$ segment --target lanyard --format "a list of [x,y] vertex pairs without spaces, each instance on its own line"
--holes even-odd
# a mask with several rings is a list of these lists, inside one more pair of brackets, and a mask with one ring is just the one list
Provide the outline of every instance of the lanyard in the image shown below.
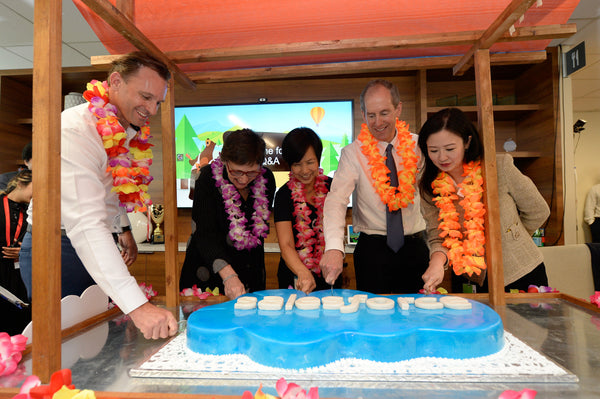
[[6,240],[7,246],[10,246],[16,242],[19,236],[23,223],[23,212],[19,210],[19,218],[15,233],[14,241],[11,241],[10,236],[10,222],[11,218],[8,199],[5,195],[3,199],[4,201],[5,220],[6,224]]

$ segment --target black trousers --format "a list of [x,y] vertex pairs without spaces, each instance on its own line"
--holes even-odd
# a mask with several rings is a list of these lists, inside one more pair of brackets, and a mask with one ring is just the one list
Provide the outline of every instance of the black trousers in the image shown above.
[[361,233],[354,252],[354,264],[356,276],[357,290],[380,294],[403,293],[417,293],[424,285],[422,278],[429,264],[429,251],[424,238],[424,231],[405,237],[405,244],[396,254],[387,246],[386,236]]
[[600,243],[600,218],[596,217],[594,221],[590,226],[592,238],[592,243]]

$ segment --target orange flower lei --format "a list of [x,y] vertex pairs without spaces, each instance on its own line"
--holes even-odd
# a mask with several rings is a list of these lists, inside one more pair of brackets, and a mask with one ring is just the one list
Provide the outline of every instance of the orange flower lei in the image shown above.
[[151,205],[150,197],[147,192],[149,184],[153,179],[149,172],[149,167],[152,163],[152,145],[148,141],[150,137],[150,129],[147,122],[129,142],[129,150],[125,146],[127,135],[117,118],[117,109],[114,105],[109,103],[107,82],[93,80],[87,84],[87,89],[82,96],[89,102],[88,109],[98,119],[96,128],[102,139],[108,158],[107,172],[111,172],[113,179],[113,187],[111,191],[117,193],[120,201],[120,205],[126,208],[128,212],[136,210],[145,211],[147,206]]
[[449,249],[448,256],[449,261],[457,275],[466,273],[470,276],[474,273],[478,276],[486,266],[484,256],[485,251],[484,216],[486,211],[482,201],[483,187],[483,179],[481,170],[480,161],[473,161],[463,165],[463,175],[465,179],[458,185],[465,197],[459,203],[464,210],[464,232],[460,231],[459,215],[453,201],[459,199],[453,179],[446,172],[440,172],[437,177],[432,183],[433,193],[438,195],[433,200],[440,211],[438,219],[442,221],[438,227],[442,232],[438,235],[444,239],[443,246]]
[[385,164],[386,157],[380,154],[377,146],[378,140],[370,133],[366,124],[362,124],[360,133],[358,138],[361,142],[361,152],[367,157],[373,181],[373,186],[383,202],[387,205],[390,211],[394,211],[400,208],[405,208],[412,203],[414,199],[417,163],[417,158],[414,147],[415,143],[408,129],[408,125],[403,121],[396,120],[396,128],[399,144],[395,152],[402,158],[403,169],[398,171],[398,187],[391,187],[389,176],[390,170]]

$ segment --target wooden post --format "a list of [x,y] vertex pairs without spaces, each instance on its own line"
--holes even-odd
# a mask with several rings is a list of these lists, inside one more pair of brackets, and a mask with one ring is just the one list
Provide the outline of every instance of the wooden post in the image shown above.
[[423,125],[427,119],[427,82],[426,78],[427,72],[424,68],[417,71],[416,77],[417,85],[416,83],[415,104],[415,115],[416,125],[412,129],[413,133],[418,133]]
[[164,227],[165,229],[165,275],[166,303],[167,307],[174,307],[178,305],[179,292],[178,259],[177,213],[176,190],[175,138],[174,125],[174,82],[172,78],[168,84],[168,88],[167,95],[164,102],[161,107],[161,119],[163,166],[163,182],[165,213]]
[[486,257],[490,303],[493,307],[504,306],[505,304],[503,270],[498,192],[494,122],[489,50],[477,50],[474,54],[475,77],[479,127],[484,149],[483,165],[484,181],[484,196],[487,210],[485,223],[486,249]]
[[61,123],[60,118],[62,99],[61,51],[62,29],[62,0],[36,1],[34,8],[34,57],[33,80],[33,199],[32,276],[32,308],[33,327],[32,372],[40,378],[42,382],[48,383],[53,372],[59,370],[61,365],[61,252],[60,217],[61,213],[60,190],[60,135]]

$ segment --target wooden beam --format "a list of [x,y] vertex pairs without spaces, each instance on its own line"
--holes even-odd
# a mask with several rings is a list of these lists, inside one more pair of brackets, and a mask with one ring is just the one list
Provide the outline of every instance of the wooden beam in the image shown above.
[[[447,56],[446,57],[412,58],[370,61],[363,61],[293,66],[254,68],[219,71],[198,72],[189,74],[190,79],[198,83],[209,83],[264,80],[316,76],[325,76],[362,73],[390,72],[407,70],[451,68],[459,60],[461,56]],[[491,55],[492,64],[536,63],[545,61],[546,52],[510,53],[502,53]]]
[[475,67],[476,94],[478,107],[478,118],[484,153],[483,161],[484,183],[484,193],[486,208],[485,234],[486,240],[486,258],[490,304],[495,308],[505,305],[501,235],[497,178],[495,138],[490,61],[489,50],[480,49],[474,53]]
[[474,53],[480,49],[488,49],[503,35],[509,30],[510,26],[514,24],[529,8],[536,0],[512,0],[511,2],[486,30],[480,38],[453,68],[454,75],[461,75],[469,69],[473,62]]
[[61,209],[60,174],[61,126],[60,115],[62,107],[62,78],[61,74],[62,52],[62,0],[37,1],[34,7],[34,43],[33,100],[32,108],[33,118],[33,195],[35,205],[33,209],[32,264],[32,312],[33,326],[32,373],[36,375],[45,383],[49,382],[51,374],[61,368],[61,245],[60,222]]
[[[466,45],[472,45],[483,35],[485,31],[468,31],[462,32],[376,38],[336,40],[327,41],[277,44],[277,46],[270,45],[248,46],[229,48],[220,48],[178,51],[164,53],[167,57],[177,64],[271,58],[302,56],[312,56],[322,54],[354,53],[378,51],[390,51],[409,48],[418,48]],[[561,38],[568,37],[576,32],[576,24],[568,24],[518,28],[513,35],[505,33],[497,42],[505,42]],[[113,61],[122,55],[105,55],[103,56],[93,56],[90,63],[97,67],[107,67]]]
[[116,6],[119,11],[127,18],[133,23],[135,23],[135,1],[133,0],[116,0]]
[[177,262],[178,252],[177,215],[178,215],[176,195],[176,174],[174,116],[175,97],[173,79],[170,79],[168,86],[167,95],[164,102],[161,106],[161,121],[162,143],[163,165],[163,182],[164,204],[165,214],[164,218],[165,240],[165,277],[166,303],[167,307],[174,307],[178,305],[179,292],[178,288],[179,284],[178,272],[179,270]]
[[107,0],[82,0],[82,2],[138,49],[146,52],[165,63],[173,74],[174,78],[183,88],[194,89],[195,85],[179,67],[173,62],[152,42],[121,12],[112,4]]

